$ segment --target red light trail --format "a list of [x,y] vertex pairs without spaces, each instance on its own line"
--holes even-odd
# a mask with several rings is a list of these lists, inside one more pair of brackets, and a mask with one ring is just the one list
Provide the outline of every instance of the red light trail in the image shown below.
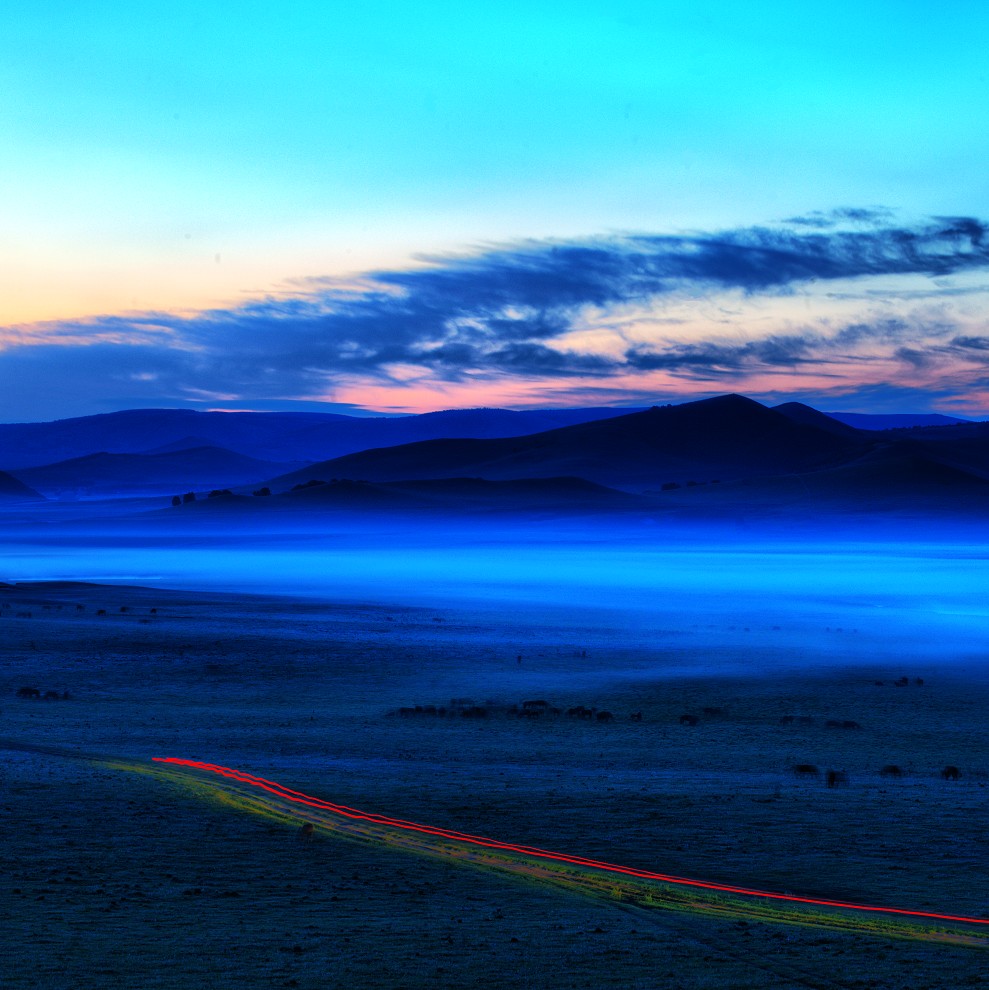
[[559,862],[606,872],[675,885],[769,900],[824,907],[978,925],[989,925],[989,919],[793,895],[705,881],[637,869],[592,859],[421,824],[363,811],[310,796],[250,773],[206,762],[174,758],[153,757],[153,761],[206,771],[259,788],[286,801],[350,819],[454,841],[462,844],[515,853],[534,858]]

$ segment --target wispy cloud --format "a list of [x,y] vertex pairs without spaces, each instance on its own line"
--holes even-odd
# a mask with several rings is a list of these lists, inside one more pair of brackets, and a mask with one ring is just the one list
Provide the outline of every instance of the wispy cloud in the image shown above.
[[[849,367],[905,366],[914,374],[948,358],[983,365],[989,339],[948,310],[931,321],[904,314],[902,300],[891,301],[892,312],[877,311],[876,278],[911,277],[924,281],[923,301],[938,300],[937,280],[989,268],[989,227],[979,219],[941,216],[916,225],[895,225],[888,211],[851,209],[796,218],[782,225],[679,235],[636,234],[571,242],[525,242],[456,256],[422,259],[413,268],[368,273],[357,285],[310,279],[294,292],[194,314],[146,313],[9,329],[0,333],[0,365],[7,381],[15,371],[24,387],[91,396],[112,405],[132,397],[146,405],[158,401],[198,403],[219,395],[258,400],[325,398],[344,385],[352,402],[361,384],[404,389],[409,381],[466,384],[473,381],[574,379],[609,389],[609,380],[641,375],[643,391],[656,387],[656,374],[670,373],[672,386],[721,378],[734,384],[748,375],[788,372],[799,390],[802,376],[833,377],[839,367],[850,382],[867,383]],[[695,321],[686,340],[667,310],[674,302],[702,306],[730,293],[742,299],[779,298],[819,286],[840,286],[843,300],[859,295],[862,317],[835,324],[824,292],[816,298],[821,310],[793,316],[786,326],[743,326],[745,313],[720,312],[707,331]],[[652,327],[630,341],[612,315],[628,306],[656,317]],[[942,286],[945,300],[951,299],[952,286]]]

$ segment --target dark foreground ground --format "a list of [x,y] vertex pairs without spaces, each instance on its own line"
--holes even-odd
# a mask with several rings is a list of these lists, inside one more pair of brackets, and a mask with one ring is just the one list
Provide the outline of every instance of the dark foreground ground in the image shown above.
[[[89,586],[20,587],[0,591],[0,736],[12,743],[140,758],[177,755],[246,769],[316,795],[391,815],[672,873],[825,897],[989,917],[989,731],[986,683],[964,665],[919,667],[891,656],[857,656],[854,639],[842,639],[831,669],[757,676],[676,675],[677,664],[711,647],[676,628],[664,644],[624,646],[621,629],[575,627],[554,619],[374,605],[361,606]],[[293,828],[189,795],[154,778],[13,747],[0,760],[0,981],[5,988],[204,987],[840,987],[945,988],[986,985],[987,950],[641,909],[381,847],[353,844],[322,834],[308,847],[297,842]],[[610,724],[558,717],[518,718],[506,709],[534,698],[613,711]],[[494,702],[486,719],[389,714],[400,707],[446,705],[455,697]],[[796,762],[842,770],[849,783],[832,789],[790,770]],[[766,649],[768,631],[733,652],[734,671]],[[26,685],[72,695],[47,702],[15,696]],[[940,779],[945,764],[960,766],[960,781]],[[827,719],[858,722],[859,729],[826,728]],[[880,776],[888,763],[903,767],[904,777]],[[696,727],[678,724],[685,712],[699,715]]]

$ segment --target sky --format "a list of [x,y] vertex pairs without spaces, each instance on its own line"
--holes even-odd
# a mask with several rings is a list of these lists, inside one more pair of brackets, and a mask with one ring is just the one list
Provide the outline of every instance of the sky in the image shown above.
[[961,0],[937,8],[928,2],[543,2],[377,3],[39,0],[6,8],[0,40],[0,405],[2,421],[44,420],[137,407],[413,412],[460,406],[634,405],[740,392],[768,402],[799,399],[828,410],[933,411],[989,417],[989,70],[985,56],[989,6]]

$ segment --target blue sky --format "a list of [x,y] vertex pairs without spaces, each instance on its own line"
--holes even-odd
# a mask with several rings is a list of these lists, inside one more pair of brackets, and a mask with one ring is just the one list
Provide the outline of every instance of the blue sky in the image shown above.
[[[492,254],[621,241],[628,235],[697,235],[706,244],[724,233],[766,228],[790,218],[868,207],[873,227],[931,231],[931,216],[989,218],[989,77],[985,56],[989,8],[980,3],[747,3],[176,3],[66,2],[6,10],[0,50],[0,213],[6,220],[0,255],[0,374],[25,383],[0,404],[0,419],[46,418],[141,404],[264,408],[338,402],[398,410],[490,403],[518,405],[657,400],[732,390],[812,398],[832,407],[903,406],[989,412],[975,347],[945,355],[945,341],[980,337],[984,264],[943,271],[848,272],[828,290],[820,274],[757,287],[706,282],[595,305],[592,300],[542,313],[568,325],[546,344],[584,357],[562,383],[521,361],[515,371],[474,348],[475,368],[381,362],[358,370],[325,349],[327,292],[381,290],[374,278],[474,262],[487,272]],[[635,326],[624,351],[662,353],[798,334],[839,334],[845,326],[904,324],[896,349],[829,366],[723,369],[706,379],[617,364],[588,378],[586,361],[615,350],[614,327]],[[270,359],[271,301],[316,312],[307,334],[277,358],[278,374],[227,374],[223,367]],[[203,313],[235,313],[242,332],[204,333],[218,320]]]

